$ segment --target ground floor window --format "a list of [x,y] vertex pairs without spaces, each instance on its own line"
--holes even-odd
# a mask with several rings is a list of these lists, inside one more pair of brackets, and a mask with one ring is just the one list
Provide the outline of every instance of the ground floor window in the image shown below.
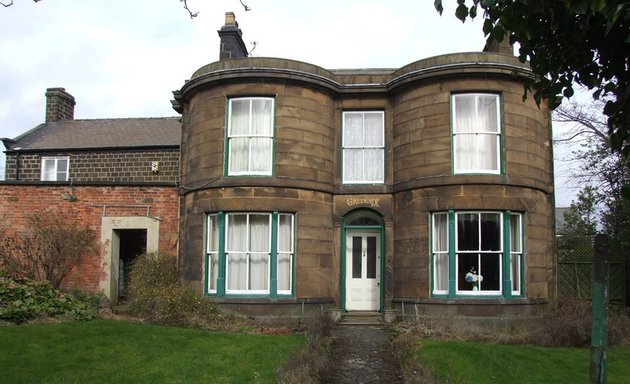
[[291,295],[293,288],[294,243],[294,215],[287,213],[219,213],[207,215],[206,265],[207,277],[207,293],[221,295],[241,294],[252,295]]
[[511,212],[462,212],[451,211],[433,213],[431,217],[432,281],[433,295],[460,296],[500,296],[507,297],[520,296],[522,291],[523,259],[524,252],[523,245],[522,214]]

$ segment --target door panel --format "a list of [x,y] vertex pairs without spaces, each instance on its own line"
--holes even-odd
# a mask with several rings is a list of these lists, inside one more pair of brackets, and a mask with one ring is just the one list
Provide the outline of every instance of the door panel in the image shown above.
[[380,231],[358,231],[348,230],[346,240],[346,293],[346,310],[367,310],[374,311],[380,309],[380,305],[381,289],[380,284],[381,236]]

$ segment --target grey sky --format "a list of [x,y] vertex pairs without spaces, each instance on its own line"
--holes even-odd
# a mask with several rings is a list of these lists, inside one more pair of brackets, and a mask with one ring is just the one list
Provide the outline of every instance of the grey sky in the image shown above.
[[[169,106],[173,90],[179,89],[196,69],[218,59],[218,29],[223,25],[225,11],[234,11],[247,43],[258,41],[252,56],[281,57],[304,61],[327,68],[396,68],[427,57],[448,53],[481,50],[484,44],[481,19],[463,24],[453,16],[456,0],[445,1],[445,13],[440,18],[430,0],[346,0],[342,1],[244,0],[253,10],[246,13],[238,0],[188,0],[189,7],[200,14],[192,21],[178,0],[45,0],[35,3],[31,0],[14,0],[14,6],[0,9],[0,137],[15,137],[44,121],[45,88],[62,86],[76,98],[75,118],[153,117],[177,115]],[[0,166],[5,166],[3,155]]]

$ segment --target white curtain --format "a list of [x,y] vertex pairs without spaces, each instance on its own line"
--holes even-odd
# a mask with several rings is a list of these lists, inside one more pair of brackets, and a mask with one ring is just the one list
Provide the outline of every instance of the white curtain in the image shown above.
[[217,216],[211,214],[208,218],[207,252],[208,254],[208,287],[209,291],[216,292],[216,287],[218,275],[218,262],[219,240],[219,232]]
[[230,172],[237,173],[245,173],[249,172],[262,173],[271,172],[273,124],[273,99],[255,98],[253,99],[239,99],[231,100],[229,136],[230,140],[229,146]]
[[516,294],[520,294],[521,278],[522,246],[521,215],[516,214],[512,214],[510,220],[510,257],[510,261],[511,263],[510,268],[512,287],[512,293]]
[[44,159],[43,162],[42,166],[43,170],[42,175],[42,180],[45,181],[54,181],[56,176],[55,171],[55,159]]
[[247,215],[227,215],[227,242],[226,247],[227,269],[227,289],[233,291],[242,291],[247,290],[247,262],[248,258],[247,251]]
[[448,216],[445,212],[438,214],[434,214],[433,233],[433,243],[434,269],[434,291],[444,292],[448,292],[448,277],[449,257],[448,246],[449,242],[448,229]]
[[292,236],[293,232],[292,225],[292,216],[285,214],[279,214],[278,233],[277,276],[277,289],[279,293],[290,293],[291,289],[291,277],[293,253],[293,240]]
[[499,171],[500,133],[498,119],[498,97],[494,95],[472,95],[453,95],[455,120],[454,133],[454,148],[455,168],[457,172],[492,171]]
[[250,161],[250,170],[256,172],[270,172],[272,141],[272,123],[273,119],[272,112],[272,101],[269,99],[253,99],[251,113],[251,130],[250,134],[253,136],[250,144],[251,148]]
[[259,291],[262,290],[268,290],[269,274],[270,240],[270,215],[250,215],[250,257],[249,280],[249,290]]

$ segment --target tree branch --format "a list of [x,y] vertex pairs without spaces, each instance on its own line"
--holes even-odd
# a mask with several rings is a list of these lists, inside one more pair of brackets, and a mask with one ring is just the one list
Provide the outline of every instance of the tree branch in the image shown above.
[[[198,12],[192,12],[189,8],[187,4],[187,0],[180,0],[183,4],[184,9],[189,13],[191,19],[197,17],[197,15],[200,13]],[[40,1],[42,0],[38,0],[36,1]]]
[[251,7],[247,6],[249,5],[244,4],[242,0],[239,0],[239,1],[244,8],[246,12],[251,10]]

